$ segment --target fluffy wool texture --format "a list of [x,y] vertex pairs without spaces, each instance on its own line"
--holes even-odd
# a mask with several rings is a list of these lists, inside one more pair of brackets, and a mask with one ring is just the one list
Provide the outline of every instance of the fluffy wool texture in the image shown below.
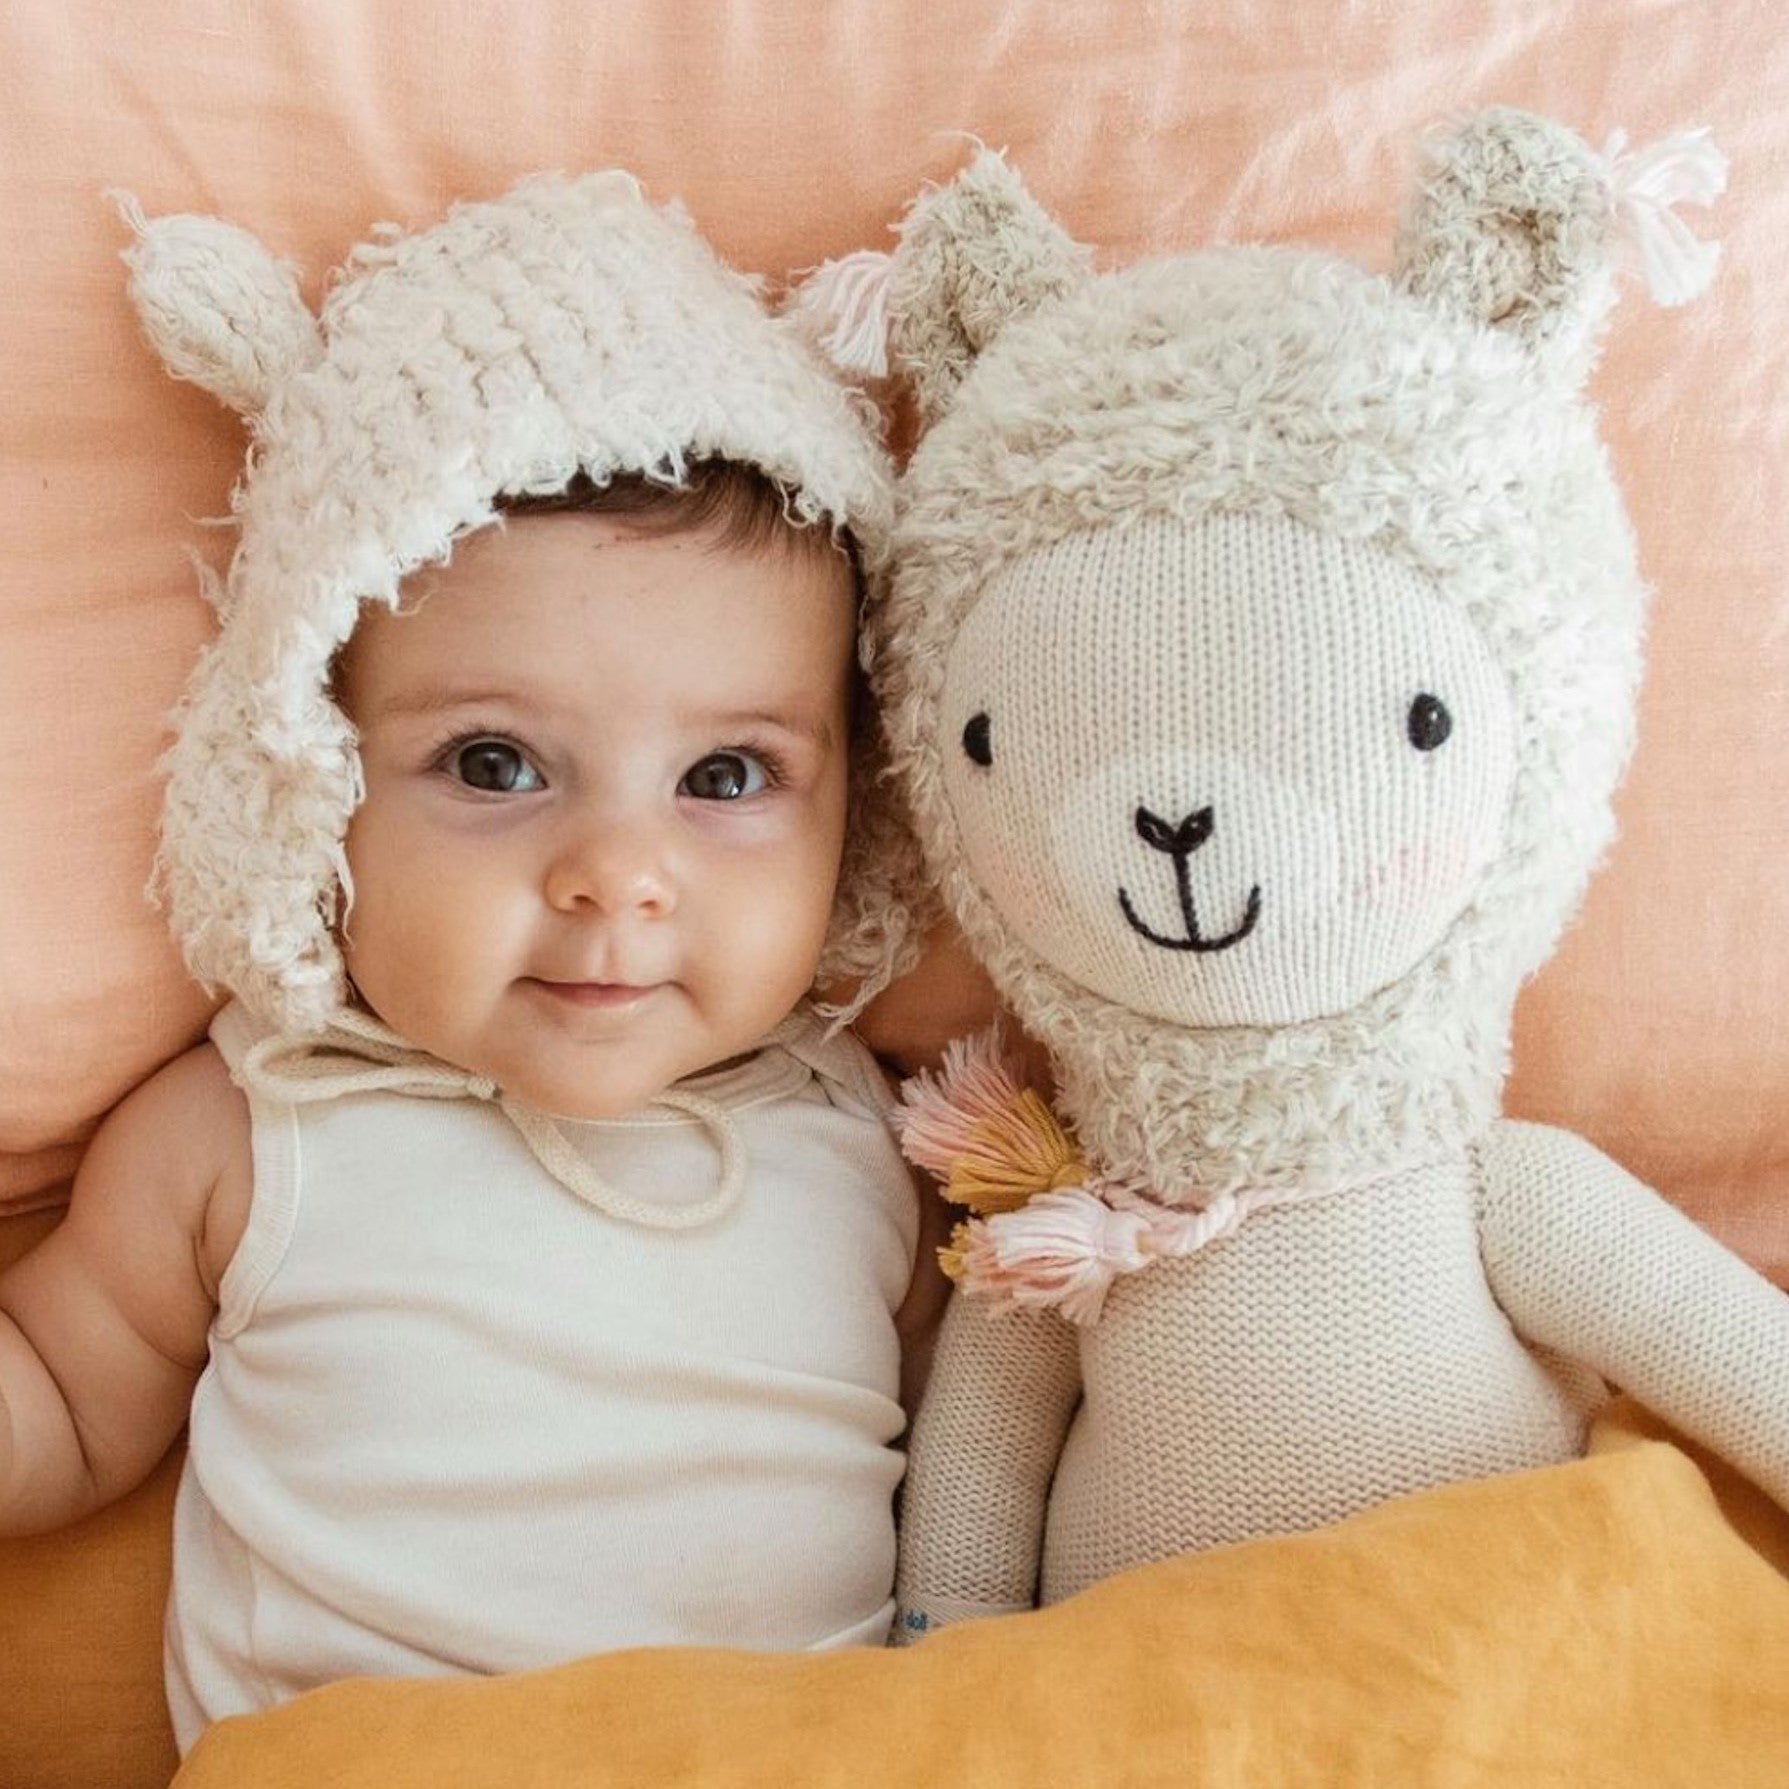
[[[868,407],[828,371],[795,329],[766,311],[755,283],[721,264],[677,209],[652,207],[626,173],[531,178],[497,201],[460,205],[435,227],[410,236],[389,228],[351,254],[313,318],[290,271],[245,232],[207,217],[144,218],[132,205],[131,291],[148,336],[174,374],[197,382],[248,417],[253,447],[233,504],[241,535],[219,603],[225,624],[193,676],[171,753],[157,878],[192,970],[286,1032],[317,1034],[346,1006],[347,984],[332,928],[351,892],[342,841],[363,786],[352,726],[329,695],[329,667],[367,601],[395,607],[406,574],[449,555],[458,536],[493,522],[498,495],[555,491],[581,470],[598,482],[629,472],[676,483],[691,462],[718,457],[756,467],[783,487],[792,521],[848,534],[871,570],[886,551],[889,474]],[[850,972],[899,954],[906,932],[881,895],[889,852],[860,799],[823,976]],[[858,775],[874,777],[874,758],[860,752]]]
[[[1606,1379],[1644,1399],[1789,1503],[1789,1300],[1580,1138],[1497,1118],[1516,988],[1552,949],[1611,833],[1611,796],[1631,742],[1644,607],[1632,538],[1581,389],[1613,291],[1622,169],[1546,122],[1494,111],[1433,144],[1388,279],[1316,255],[1235,247],[1095,274],[995,157],[914,207],[889,279],[892,348],[912,373],[929,425],[902,481],[891,563],[870,632],[891,757],[941,894],[1020,1023],[1049,1047],[1071,1136],[1061,1152],[967,1051],[910,1099],[909,1151],[963,1191],[1033,1182],[1029,1201],[975,1209],[946,1254],[959,1280],[908,1455],[897,1634],[1055,1600],[1147,1559],[1325,1524],[1388,1498],[1462,1478],[1538,1467],[1575,1455]],[[1629,172],[1654,207],[1713,186],[1707,145],[1683,138]],[[1692,290],[1709,257],[1666,245],[1666,295]]]
[[[947,903],[1016,1015],[1053,1050],[1062,1105],[1102,1172],[1193,1202],[1250,1184],[1334,1185],[1457,1145],[1496,1112],[1515,990],[1549,952],[1612,833],[1609,800],[1630,746],[1644,602],[1629,529],[1578,382],[1610,297],[1608,195],[1589,150],[1559,128],[1499,113],[1435,150],[1387,281],[1321,256],[1260,248],[1216,251],[1094,275],[996,157],[979,158],[960,215],[945,188],[909,219],[902,251],[931,269],[930,302],[895,311],[895,358],[915,362],[921,398],[943,405],[903,479],[891,577],[874,620],[871,651],[893,759]],[[1282,517],[1324,534],[1365,543],[1413,567],[1477,628],[1509,680],[1522,748],[1502,854],[1456,919],[1408,972],[1350,1010],[1297,1024],[1189,1031],[1091,994],[1018,940],[970,873],[942,771],[957,743],[939,712],[951,650],[968,612],[1002,569],[1078,532],[1228,512]],[[948,315],[958,282],[981,295],[1007,238],[1013,239],[1006,322],[965,371]],[[1528,211],[1558,222],[1522,244],[1528,302],[1551,321],[1501,329],[1513,253],[1485,246],[1508,211],[1510,168],[1521,170]],[[1004,190],[1004,212],[990,236],[989,189]]]

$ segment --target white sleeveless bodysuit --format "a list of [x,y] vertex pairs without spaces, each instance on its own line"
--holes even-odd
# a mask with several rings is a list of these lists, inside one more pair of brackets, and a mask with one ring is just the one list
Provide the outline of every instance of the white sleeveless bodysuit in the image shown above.
[[[169,1701],[183,1753],[206,1724],[345,1676],[484,1673],[544,1666],[606,1649],[656,1643],[804,1650],[883,1642],[891,1616],[895,1553],[892,1497],[902,1471],[896,1326],[917,1249],[917,1198],[886,1121],[890,1098],[867,1050],[801,1013],[745,1062],[679,1084],[725,1110],[750,1163],[741,1197],[723,1216],[690,1230],[645,1228],[598,1211],[551,1175],[496,1104],[375,1090],[291,1104],[251,1091],[254,1195],[245,1233],[222,1283],[178,1498],[166,1654]],[[719,1159],[709,1132],[684,1113],[655,1108],[624,1120],[553,1123],[574,1151],[624,1194],[669,1205],[712,1195]],[[258,1035],[251,1019],[231,1005],[211,1033],[234,1073]]]

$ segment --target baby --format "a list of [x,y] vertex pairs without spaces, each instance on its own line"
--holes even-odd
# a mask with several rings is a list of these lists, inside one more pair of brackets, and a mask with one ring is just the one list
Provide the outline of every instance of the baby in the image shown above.
[[651,1642],[811,1649],[883,1641],[892,1611],[901,1317],[918,1255],[918,1203],[887,1127],[888,1092],[868,1051],[815,1016],[807,992],[875,932],[839,871],[850,817],[855,566],[887,528],[881,451],[849,398],[676,216],[649,207],[623,175],[536,180],[419,235],[359,250],[313,320],[288,273],[242,232],[196,217],[137,222],[133,296],[167,362],[248,413],[255,435],[219,638],[198,668],[170,758],[160,877],[190,963],[235,996],[200,1043],[123,1102],[92,1142],[64,1225],[0,1282],[0,1533],[70,1522],[138,1483],[191,1415],[167,1631],[168,1694],[183,1751],[207,1723],[346,1675],[498,1672]]

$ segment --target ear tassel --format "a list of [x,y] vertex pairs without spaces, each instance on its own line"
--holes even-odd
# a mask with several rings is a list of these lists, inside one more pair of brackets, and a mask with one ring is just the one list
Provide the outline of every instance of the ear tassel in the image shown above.
[[886,252],[862,250],[823,264],[797,289],[786,311],[800,333],[844,375],[876,380],[887,376],[888,296],[894,257]]
[[1643,149],[1628,151],[1626,131],[1615,130],[1604,146],[1603,159],[1616,217],[1626,237],[1635,247],[1649,292],[1659,305],[1672,308],[1700,296],[1712,279],[1719,257],[1719,244],[1698,239],[1671,207],[1682,204],[1707,206],[1725,191],[1728,163],[1707,127],[1677,133]]

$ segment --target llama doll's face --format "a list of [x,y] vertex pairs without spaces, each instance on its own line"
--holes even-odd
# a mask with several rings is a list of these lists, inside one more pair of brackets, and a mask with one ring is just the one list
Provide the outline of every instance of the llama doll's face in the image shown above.
[[1345,1011],[1402,975],[1440,942],[1502,847],[1516,765],[1516,732],[1507,684],[1471,622],[1423,573],[1385,550],[1265,513],[1229,512],[1190,523],[1159,513],[1080,533],[1010,563],[980,592],[950,648],[938,714],[944,790],[972,881],[1006,927],[1063,977],[1125,1008],[1183,1026],[1282,1025]]

